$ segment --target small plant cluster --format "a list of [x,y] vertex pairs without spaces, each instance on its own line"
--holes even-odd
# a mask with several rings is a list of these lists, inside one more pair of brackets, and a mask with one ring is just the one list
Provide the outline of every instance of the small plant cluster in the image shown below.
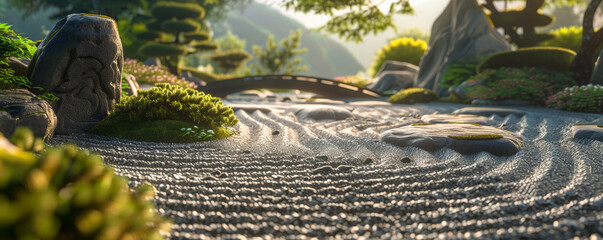
[[603,86],[588,84],[589,85],[568,87],[551,96],[546,100],[545,105],[551,108],[568,111],[584,112],[603,113]]
[[214,131],[213,130],[209,130],[205,131],[204,129],[199,129],[199,127],[195,125],[193,128],[183,128],[179,129],[183,132],[183,137],[185,136],[189,136],[199,141],[205,141],[217,139]]
[[540,45],[547,46],[560,47],[570,49],[578,53],[578,51],[582,42],[582,27],[574,26],[564,27],[558,29],[552,30],[549,33],[555,37],[540,44]]
[[562,89],[576,84],[570,72],[559,72],[547,69],[533,68],[501,68],[495,70],[489,69],[481,73],[470,79],[468,85],[470,90],[469,97],[473,99],[490,100],[498,101],[511,99],[522,100],[527,100],[536,103],[543,104],[547,98]]
[[45,147],[40,139],[35,139],[32,132],[25,128],[18,128],[11,138],[13,145],[0,136],[0,200],[0,236],[5,239],[162,239],[161,233],[170,231],[170,222],[158,214],[152,200],[155,195],[152,185],[145,184],[134,190],[129,188],[127,179],[115,175],[113,170],[105,165],[101,157],[72,145],[65,145],[58,147]]
[[334,80],[340,82],[356,86],[356,87],[363,88],[367,85],[366,84],[370,83],[371,79],[366,78],[362,72],[358,72],[356,75],[344,76],[339,76],[334,78]]
[[10,29],[11,25],[0,23],[0,89],[31,88],[31,82],[26,78],[22,76],[14,76],[14,71],[9,66],[8,57],[24,58],[31,58],[36,50],[35,42],[21,36]]
[[193,88],[197,88],[197,85],[195,83],[186,81],[184,78],[179,78],[168,71],[164,68],[156,66],[148,66],[138,60],[126,58],[124,61],[123,72],[125,73],[132,74],[136,79],[139,84],[149,84],[153,85],[159,83],[164,83],[186,87]]
[[445,68],[443,72],[445,72],[441,75],[442,81],[438,84],[447,88],[458,85],[469,79],[473,77],[477,74],[477,68],[479,60],[462,60],[456,62]]
[[391,60],[412,63],[410,64],[418,65],[427,48],[427,43],[422,40],[416,40],[412,38],[399,38],[390,42],[377,52],[377,55],[374,59],[374,61],[369,71],[372,77],[376,75],[380,69],[382,64],[387,60]]
[[389,98],[389,103],[403,104],[407,104],[422,103],[434,101],[439,99],[439,96],[433,91],[429,89],[419,88],[410,88],[403,90],[396,93]]

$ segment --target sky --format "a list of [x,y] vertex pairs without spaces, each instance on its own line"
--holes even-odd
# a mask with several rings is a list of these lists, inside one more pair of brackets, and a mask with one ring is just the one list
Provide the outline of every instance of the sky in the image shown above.
[[[410,0],[411,5],[415,10],[416,14],[412,16],[406,15],[395,17],[395,23],[399,29],[417,27],[427,32],[429,32],[433,23],[449,2],[449,0]],[[372,35],[366,36],[364,41],[361,43],[346,42],[335,35],[328,36],[339,42],[349,49],[356,57],[361,64],[366,67],[370,66],[377,51],[391,38],[396,34],[393,30],[389,30],[376,36]],[[281,5],[282,1],[276,0],[254,0],[258,2],[267,4],[278,10],[284,14],[296,20],[308,28],[317,28],[323,25],[328,21],[330,17],[325,15],[304,14],[291,10],[287,10]],[[381,2],[380,7],[387,11],[389,6],[394,0],[374,0],[374,2]]]

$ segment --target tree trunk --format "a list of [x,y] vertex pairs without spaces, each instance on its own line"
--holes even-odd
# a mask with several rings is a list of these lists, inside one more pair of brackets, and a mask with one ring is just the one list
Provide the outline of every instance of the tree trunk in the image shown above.
[[177,64],[175,64],[172,61],[171,57],[162,57],[163,62],[164,66],[166,66],[167,67],[169,72],[174,75],[178,77],[180,76],[180,71]]
[[571,69],[574,74],[574,78],[580,86],[588,84],[590,80],[593,70],[592,60],[594,56],[595,51],[600,44],[603,43],[603,32],[601,31],[594,32],[594,15],[598,7],[602,0],[592,0],[589,4],[584,14],[583,23],[583,34],[581,46],[577,54],[572,63]]

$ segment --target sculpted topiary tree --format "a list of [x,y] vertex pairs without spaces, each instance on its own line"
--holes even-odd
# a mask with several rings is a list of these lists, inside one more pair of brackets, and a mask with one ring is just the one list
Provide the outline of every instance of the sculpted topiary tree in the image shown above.
[[210,37],[206,31],[201,30],[201,23],[205,13],[204,9],[199,5],[195,3],[165,2],[159,2],[151,8],[152,20],[146,24],[147,31],[138,34],[138,38],[146,39],[150,41],[139,49],[140,53],[149,57],[158,57],[172,74],[180,76],[180,61],[182,56],[208,50],[212,50],[216,49],[216,45],[208,41]]
[[[503,11],[499,11],[494,4],[494,0],[486,0],[485,4],[482,4],[482,7],[490,11],[489,17],[496,28],[502,28],[508,37],[510,42],[515,44],[520,48],[535,46],[540,42],[548,40],[554,37],[552,34],[542,33],[536,33],[535,28],[538,27],[543,27],[550,24],[555,20],[551,17],[540,13],[539,10],[544,4],[545,0],[526,0],[526,6],[522,9],[504,9]],[[521,28],[522,34],[517,31]]]
[[572,72],[574,72],[574,77],[578,84],[579,85],[585,85],[589,83],[593,72],[592,60],[595,54],[600,54],[596,50],[603,42],[603,31],[599,29],[600,30],[594,31],[594,16],[602,0],[592,0],[589,4],[584,14],[583,23],[582,42],[577,54],[572,63]]
[[216,62],[219,67],[224,70],[225,73],[231,73],[237,69],[242,66],[245,61],[251,58],[251,57],[246,51],[242,50],[228,50],[228,51],[216,53],[211,58],[212,61]]

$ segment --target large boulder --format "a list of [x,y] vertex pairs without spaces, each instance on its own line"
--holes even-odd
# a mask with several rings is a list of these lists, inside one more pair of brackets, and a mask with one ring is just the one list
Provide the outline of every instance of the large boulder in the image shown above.
[[403,89],[410,88],[413,86],[413,82],[417,72],[403,71],[385,71],[380,74],[374,78],[372,82],[366,85],[366,88],[370,89],[374,91],[382,93],[390,91],[395,92],[399,91]]
[[432,89],[442,97],[445,97],[449,95],[446,88],[439,85],[444,69],[453,63],[462,60],[469,60],[489,55],[494,52],[510,50],[511,48],[509,44],[502,35],[497,32],[492,26],[481,8],[475,0],[451,0],[446,8],[433,24],[427,51],[423,57],[420,64],[420,68],[414,83],[414,87]]
[[52,136],[57,123],[57,118],[49,103],[39,98],[29,91],[22,89],[15,89],[11,90],[0,90],[0,131],[8,138],[13,134],[17,127],[22,126],[27,127],[33,131],[34,135],[46,139]]
[[87,131],[100,121],[106,117],[120,99],[121,93],[121,76],[123,65],[123,51],[116,24],[113,19],[99,15],[71,14],[59,21],[50,32],[37,49],[28,68],[27,76],[35,86],[41,87],[44,89],[34,93],[51,93],[61,99],[52,104],[58,119],[56,134],[66,134]]

